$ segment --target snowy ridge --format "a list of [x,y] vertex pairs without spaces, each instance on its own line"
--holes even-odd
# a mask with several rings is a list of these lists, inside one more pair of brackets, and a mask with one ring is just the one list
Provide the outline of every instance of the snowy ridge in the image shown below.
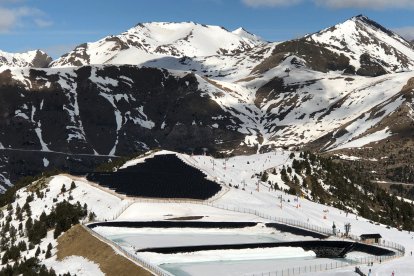
[[243,28],[244,27],[240,27],[233,31],[232,32],[232,33],[237,35],[238,36],[243,37],[250,40],[256,41],[260,41],[262,39],[256,35],[251,33]]
[[368,53],[371,57],[375,59],[389,72],[413,70],[414,66],[414,50],[411,44],[398,35],[380,25],[364,16],[360,15],[352,18],[342,23],[308,36],[307,41],[314,41],[335,52],[343,54],[349,58],[352,65],[358,70],[361,66],[360,59],[361,55]]
[[79,46],[73,51],[53,62],[52,66],[56,67],[65,66],[76,66],[94,64],[141,64],[148,61],[165,57],[195,57],[210,56],[220,54],[224,55],[249,50],[256,46],[264,44],[264,42],[254,35],[250,35],[246,32],[230,32],[221,27],[217,26],[203,25],[191,22],[174,23],[160,22],[140,24],[119,35],[106,37],[96,42],[84,44]]
[[47,54],[42,51],[38,50],[29,51],[24,53],[11,53],[5,52],[0,50],[0,66],[11,67],[47,67],[52,60]]

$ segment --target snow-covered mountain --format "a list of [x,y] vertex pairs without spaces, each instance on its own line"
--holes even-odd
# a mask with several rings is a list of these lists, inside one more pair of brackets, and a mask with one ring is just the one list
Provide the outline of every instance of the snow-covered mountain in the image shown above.
[[15,67],[32,67],[43,68],[48,66],[52,60],[52,58],[42,51],[38,50],[30,51],[23,53],[11,53],[0,51],[0,66]]
[[[220,154],[237,154],[264,151],[279,147],[308,147],[314,150],[334,150],[363,146],[408,134],[411,122],[411,84],[413,61],[413,50],[405,40],[366,17],[356,16],[345,22],[300,39],[278,43],[268,43],[240,28],[232,32],[216,26],[209,26],[192,23],[152,23],[140,24],[122,34],[79,46],[73,51],[53,62],[52,67],[47,69],[5,68],[1,71],[0,103],[2,131],[0,137],[3,184],[10,184],[30,168],[31,174],[53,167],[57,167],[82,172],[109,158],[137,153],[154,148],[188,151],[204,148]],[[398,114],[404,117],[405,126],[396,127],[391,120]]]
[[395,72],[411,70],[414,68],[414,50],[412,44],[392,31],[387,29],[362,14],[344,22],[311,35],[305,37],[307,42],[319,44],[335,53],[342,54],[348,58],[350,63],[355,69],[358,74],[365,75],[379,75],[388,72]]
[[275,46],[272,53],[268,58],[264,59],[254,72],[262,72],[270,69],[280,64],[280,63],[286,55],[295,55],[299,57],[304,61],[304,65],[313,70],[322,72],[337,71],[347,74],[354,75],[369,76],[373,77],[395,72],[410,71],[414,68],[414,49],[412,45],[402,37],[364,16],[360,15],[334,26],[306,36],[302,38],[297,39],[280,43]]
[[167,57],[200,57],[216,55],[230,55],[250,50],[256,46],[266,44],[260,38],[241,29],[231,32],[221,27],[217,26],[203,25],[191,22],[174,23],[160,22],[139,24],[120,35],[106,37],[96,42],[88,43],[80,45],[72,51],[53,62],[51,66],[55,67],[70,66],[78,66],[96,64],[141,64],[148,61]]

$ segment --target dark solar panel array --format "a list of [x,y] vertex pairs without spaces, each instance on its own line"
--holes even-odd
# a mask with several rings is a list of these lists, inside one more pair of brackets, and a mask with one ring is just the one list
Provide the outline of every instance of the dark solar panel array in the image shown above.
[[204,173],[180,160],[176,155],[171,154],[167,155],[157,155],[151,159],[146,159],[144,163],[140,163],[114,172],[109,172],[101,173],[97,172],[88,174],[87,178],[91,181],[96,182],[100,185],[114,190],[119,193],[137,197],[166,198],[208,199],[216,194],[221,189],[220,185],[212,181],[206,179]]

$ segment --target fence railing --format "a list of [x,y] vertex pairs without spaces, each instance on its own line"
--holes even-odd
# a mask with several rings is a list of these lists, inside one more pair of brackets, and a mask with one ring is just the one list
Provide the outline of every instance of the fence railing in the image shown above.
[[396,250],[396,252],[398,255],[399,256],[404,256],[405,254],[405,247],[400,244],[393,242],[385,240],[382,240],[378,245],[388,248]]
[[[251,214],[264,219],[271,221],[289,225],[305,229],[321,234],[330,236],[332,233],[332,229],[328,228],[321,227],[307,223],[297,220],[286,218],[272,216],[260,211],[252,209],[215,203],[215,202],[197,200],[185,199],[154,199],[136,198],[131,204],[122,209],[126,210],[132,204],[137,202],[160,203],[186,203],[193,204],[204,205],[224,210],[236,212],[240,213]],[[116,219],[121,215],[123,211],[119,211],[110,218],[107,219]]]
[[383,256],[365,257],[349,259],[342,261],[334,261],[326,262],[315,264],[305,265],[287,268],[273,271],[269,271],[249,274],[243,274],[246,276],[291,276],[304,274],[309,273],[320,272],[332,270],[346,267],[355,266],[366,264],[371,265],[369,264],[380,263],[394,259],[399,256]]
[[81,224],[83,228],[87,231],[92,235],[102,241],[117,249],[119,251],[132,261],[138,264],[156,275],[163,276],[173,276],[173,274],[172,274],[158,266],[154,265],[150,262],[141,257],[139,257],[127,251],[119,245],[111,240],[101,235],[82,224]]

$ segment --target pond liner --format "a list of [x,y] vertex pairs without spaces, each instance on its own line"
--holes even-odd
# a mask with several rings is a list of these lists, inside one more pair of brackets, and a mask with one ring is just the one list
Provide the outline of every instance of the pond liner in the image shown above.
[[164,155],[157,155],[152,158],[145,159],[145,162],[112,172],[94,172],[87,175],[89,181],[95,182],[104,187],[112,189],[121,194],[134,197],[163,198],[174,198],[197,199],[204,200],[210,198],[216,194],[221,190],[221,186],[217,183],[207,179],[205,174],[199,170],[187,164],[173,154],[168,154]]
[[273,228],[279,231],[291,233],[295,235],[306,236],[308,236],[319,239],[323,239],[328,238],[328,235],[321,234],[319,233],[304,229],[284,224],[278,223],[266,223],[265,225],[268,227]]
[[[277,242],[267,243],[259,243],[237,244],[211,245],[190,246],[168,247],[163,247],[139,249],[135,252],[148,252],[164,254],[189,253],[201,251],[222,250],[231,250],[268,248],[287,247],[293,247],[302,248],[307,251],[309,250],[314,251],[317,257],[330,258],[342,258],[346,256],[346,253],[353,251],[357,251],[366,253],[377,256],[390,256],[395,254],[395,252],[381,247],[348,241],[337,241],[315,240],[310,241]],[[344,252],[345,248],[350,248],[350,251]],[[353,247],[349,246],[354,243]]]
[[[191,221],[179,220],[175,221],[173,219],[166,221],[113,221],[92,223],[87,226],[91,229],[98,226],[115,227],[140,228],[207,228],[232,229],[249,227],[253,227],[257,225],[257,222],[220,222],[198,221]],[[329,236],[307,230],[279,223],[265,223],[266,227],[272,228],[282,232],[286,232],[291,233],[295,235],[305,236],[309,236],[318,239],[324,239]]]
[[237,229],[256,226],[259,223],[255,222],[214,222],[192,221],[173,221],[170,220],[166,221],[113,221],[92,223],[87,225],[90,229],[100,226],[107,227],[115,227],[138,228],[202,228],[211,229],[215,228],[222,229]]

